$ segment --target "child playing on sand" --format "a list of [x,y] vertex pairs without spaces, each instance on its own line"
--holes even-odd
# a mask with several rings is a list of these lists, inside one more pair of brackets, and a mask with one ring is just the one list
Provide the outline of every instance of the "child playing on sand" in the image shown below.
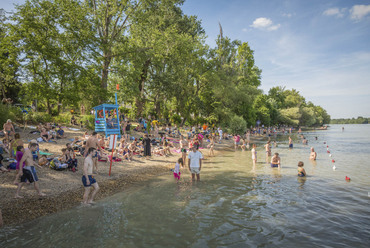
[[177,179],[178,182],[180,179],[181,174],[180,169],[180,163],[183,168],[183,159],[181,158],[180,157],[176,163],[174,171],[174,178]]
[[303,168],[304,164],[302,161],[299,161],[298,164],[298,176],[301,177],[305,177],[306,175],[305,169]]
[[271,159],[271,167],[278,167],[280,170],[280,160],[279,153],[275,153],[273,157]]

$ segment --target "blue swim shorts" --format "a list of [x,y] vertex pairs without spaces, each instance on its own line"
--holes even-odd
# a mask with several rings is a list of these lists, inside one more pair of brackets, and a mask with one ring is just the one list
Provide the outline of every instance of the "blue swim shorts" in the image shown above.
[[83,174],[82,179],[82,180],[84,187],[89,187],[93,184],[97,182],[96,181],[95,179],[92,175],[88,175],[88,176],[90,183],[91,184],[87,185],[86,178]]

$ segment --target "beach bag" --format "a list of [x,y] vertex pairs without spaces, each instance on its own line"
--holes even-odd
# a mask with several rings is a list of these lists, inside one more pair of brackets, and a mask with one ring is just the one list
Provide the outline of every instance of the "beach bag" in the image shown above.
[[37,142],[42,142],[43,140],[40,136],[38,139],[37,137]]
[[12,163],[10,163],[7,168],[11,170],[16,170],[16,163],[14,162]]

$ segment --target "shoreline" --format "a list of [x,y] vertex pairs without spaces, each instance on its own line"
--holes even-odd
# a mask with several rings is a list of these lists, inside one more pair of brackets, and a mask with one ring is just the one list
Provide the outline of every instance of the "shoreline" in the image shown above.
[[[47,167],[41,168],[36,168],[39,179],[40,190],[47,195],[44,197],[38,197],[33,185],[26,185],[21,189],[21,194],[24,198],[16,199],[14,196],[17,186],[13,184],[15,175],[15,171],[0,173],[0,208],[2,212],[3,222],[3,226],[12,226],[31,221],[44,216],[73,208],[81,205],[84,189],[81,182],[83,159],[82,157],[77,157],[79,170],[74,173],[70,171],[59,171],[53,170]],[[147,160],[143,158],[134,157],[134,161],[113,162],[111,175],[109,178],[109,163],[102,162],[98,162],[98,172],[96,178],[100,188],[95,200],[97,201],[121,192],[137,183],[144,182],[162,174],[167,173],[173,168],[177,159],[182,154],[175,153],[168,157],[152,155],[151,159]],[[66,130],[66,139],[58,140],[58,144],[50,143],[40,143],[40,150],[47,149],[56,156],[60,154],[59,150],[69,142],[69,139],[77,135],[81,136],[85,130],[75,131]],[[223,140],[224,143],[215,145],[215,158],[221,150],[229,149],[233,144],[233,140]],[[27,133],[31,130],[26,129],[26,132],[20,131],[22,140],[30,139],[34,139]],[[209,158],[207,148],[201,150],[205,158]],[[137,132],[135,136],[142,135]],[[26,147],[29,142],[25,142]]]

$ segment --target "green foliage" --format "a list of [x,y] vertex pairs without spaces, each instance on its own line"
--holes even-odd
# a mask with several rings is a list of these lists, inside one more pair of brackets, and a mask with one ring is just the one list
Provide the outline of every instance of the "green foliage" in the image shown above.
[[93,115],[84,115],[80,116],[79,120],[83,122],[84,127],[90,130],[94,130],[95,128],[95,116]]
[[3,104],[0,103],[0,129],[2,129],[3,124],[9,119],[10,119],[14,122],[21,122],[23,117],[22,111],[17,107],[12,106]]
[[[261,84],[261,71],[255,63],[254,52],[247,42],[231,39],[223,35],[221,28],[214,49],[205,44],[206,35],[197,17],[185,15],[181,8],[184,0],[154,0],[146,1],[126,0],[105,1],[99,0],[86,1],[74,0],[29,0],[16,8],[16,12],[9,18],[1,17],[0,32],[0,64],[0,90],[3,95],[21,95],[24,102],[37,102],[38,110],[47,111],[49,115],[38,113],[32,113],[27,118],[35,123],[50,121],[52,114],[54,122],[68,124],[71,116],[67,113],[60,114],[68,108],[77,109],[82,103],[86,106],[86,110],[103,102],[114,103],[114,93],[117,92],[119,103],[125,102],[123,113],[131,119],[150,115],[163,120],[169,118],[171,122],[192,125],[206,122],[228,126],[233,122],[231,130],[238,130],[242,127],[254,125],[257,119],[266,125],[284,124],[295,125],[321,125],[330,121],[330,117],[323,108],[306,102],[296,89],[287,90],[283,87],[273,87],[266,96],[259,88]],[[77,118],[93,129],[93,117],[88,115]],[[20,69],[24,75],[20,93],[16,78]],[[116,84],[120,85],[120,90],[116,92]],[[14,118],[20,117],[15,113]]]
[[70,122],[72,115],[70,112],[65,112],[67,113],[61,113],[58,115],[53,117],[53,121],[54,123],[67,125],[71,123]]
[[242,134],[246,131],[247,125],[246,121],[240,116],[235,115],[231,117],[229,124],[229,128],[232,133]]
[[356,118],[349,118],[345,119],[345,118],[336,119],[332,119],[330,122],[330,124],[369,124],[370,122],[370,118],[365,118],[361,116],[360,116]]
[[178,125],[180,124],[182,120],[181,121],[181,116],[176,114],[172,115],[170,119],[172,121],[170,122]]
[[47,113],[41,112],[32,112],[28,114],[28,117],[29,123],[35,124],[36,125],[40,123],[52,122],[52,116]]

